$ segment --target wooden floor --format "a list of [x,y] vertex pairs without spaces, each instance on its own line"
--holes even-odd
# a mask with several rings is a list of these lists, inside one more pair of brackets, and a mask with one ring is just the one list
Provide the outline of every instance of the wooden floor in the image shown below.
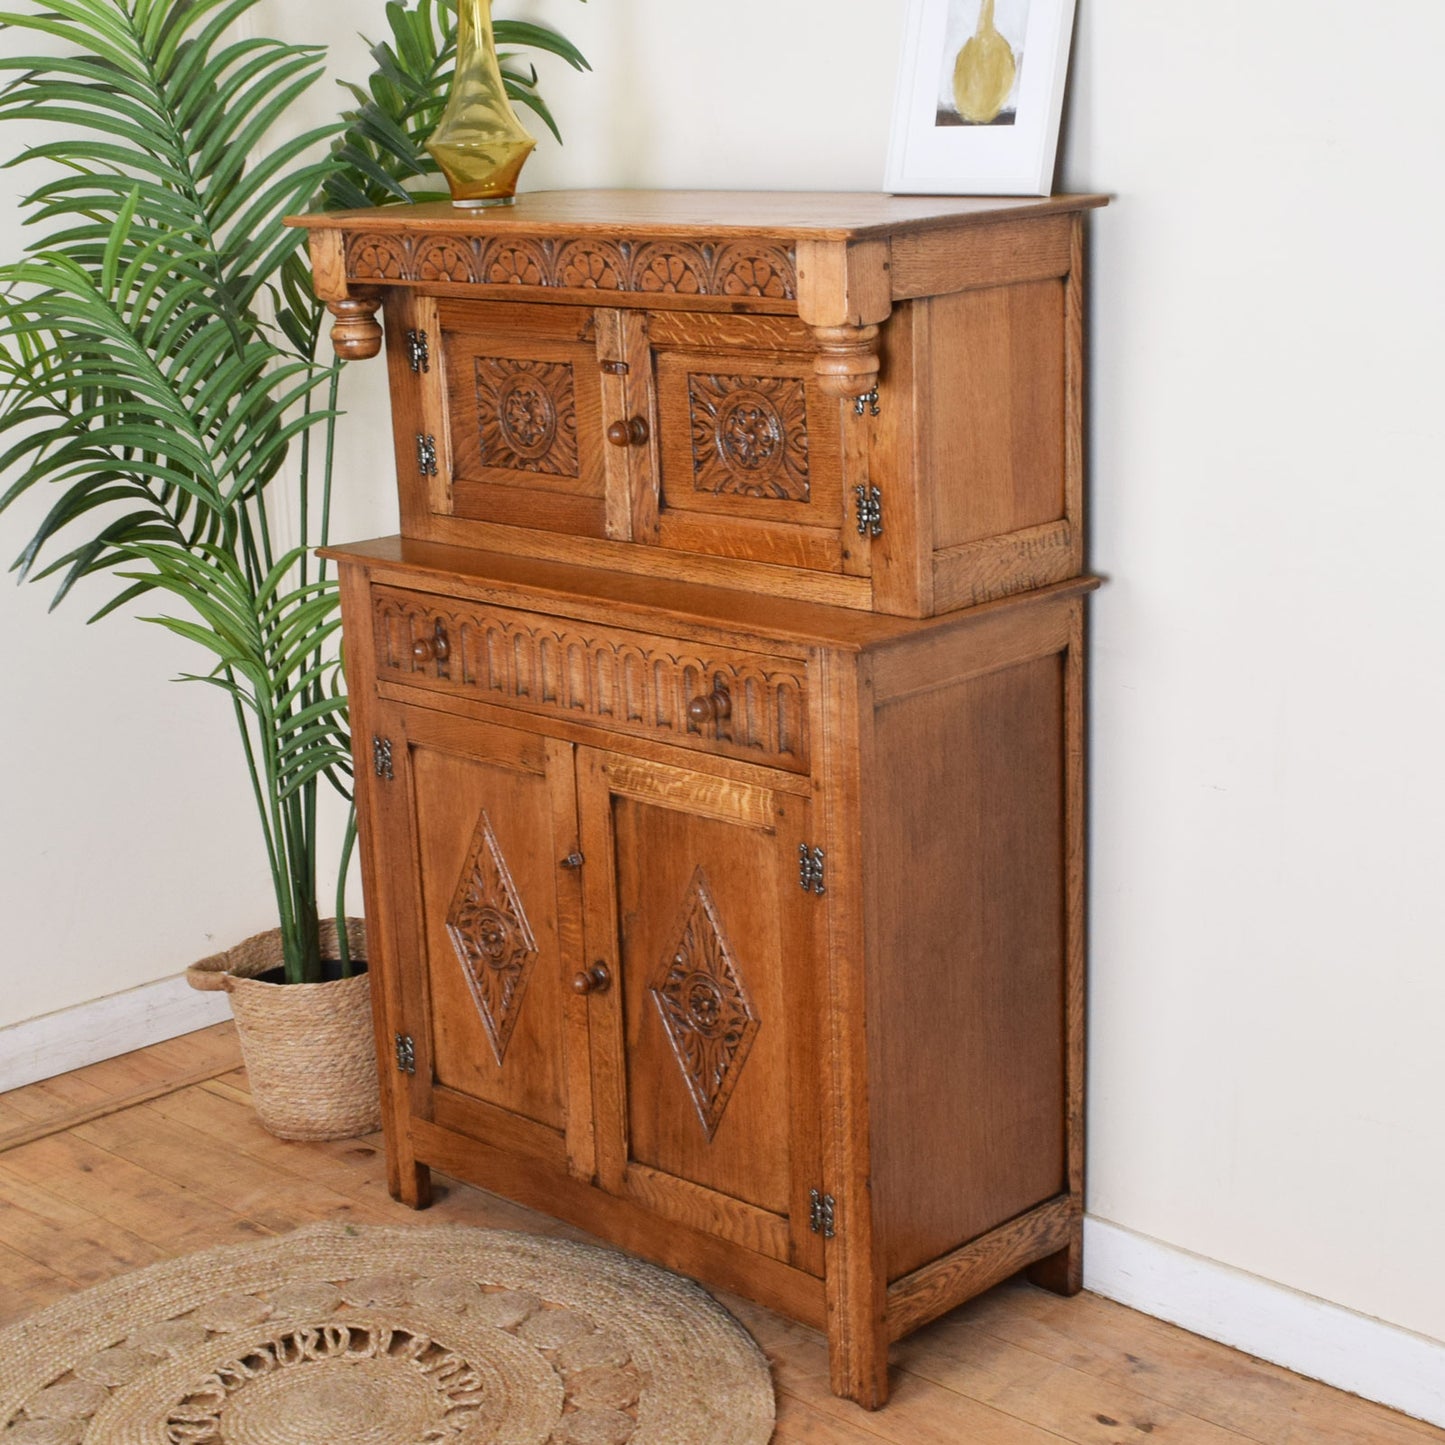
[[[273,1234],[322,1218],[394,1223],[417,1219],[387,1196],[378,1139],[308,1146],[273,1140],[253,1119],[231,1025],[222,1026],[0,1096],[0,1325],[125,1270],[215,1244]],[[778,1441],[812,1445],[1043,1445],[1064,1440],[1082,1445],[1148,1440],[1151,1445],[1347,1445],[1411,1445],[1445,1441],[1444,1432],[1244,1356],[1089,1294],[1069,1301],[1011,1281],[895,1347],[894,1398],[887,1410],[870,1415],[829,1395],[823,1341],[817,1333],[734,1297],[722,1297],[758,1339],[773,1362],[779,1402]],[[443,1178],[430,1219],[541,1232],[575,1234],[549,1219]]]

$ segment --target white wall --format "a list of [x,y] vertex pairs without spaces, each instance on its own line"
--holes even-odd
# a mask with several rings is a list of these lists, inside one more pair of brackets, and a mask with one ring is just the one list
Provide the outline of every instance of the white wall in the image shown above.
[[[1445,1272],[1436,1240],[1445,1169],[1439,1101],[1445,1098],[1445,976],[1433,902],[1441,894],[1445,711],[1438,626],[1445,590],[1433,559],[1445,529],[1438,338],[1445,326],[1437,205],[1445,7],[1385,0],[1367,10],[1330,0],[1164,7],[1151,0],[1082,0],[1065,166],[1067,184],[1117,195],[1093,228],[1092,563],[1111,578],[1094,610],[1091,1212],[1116,1224],[1445,1341]],[[266,905],[257,885],[218,896],[212,880],[248,821],[234,778],[173,753],[217,754],[202,703],[161,687],[166,648],[120,624],[91,639],[0,589],[12,679],[2,724],[9,767],[0,908],[8,959],[0,1022],[180,966],[210,930],[239,930]],[[881,178],[903,7],[852,0],[734,0],[725,13],[680,0],[534,0],[511,9],[563,26],[594,60],[592,77],[544,67],[568,146],[542,145],[524,184],[877,188]],[[390,528],[389,482],[367,465],[386,446],[376,367],[347,433],[346,484],[358,533]],[[261,19],[301,39],[379,30],[380,0],[267,1]],[[88,714],[64,715],[79,689],[97,693]]]

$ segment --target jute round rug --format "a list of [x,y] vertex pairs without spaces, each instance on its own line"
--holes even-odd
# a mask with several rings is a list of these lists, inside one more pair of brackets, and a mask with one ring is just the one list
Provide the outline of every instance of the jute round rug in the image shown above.
[[454,1227],[387,1228],[321,1224],[282,1238],[221,1248],[148,1267],[68,1298],[0,1334],[0,1441],[5,1445],[547,1445],[765,1445],[773,1431],[774,1403],[768,1363],[749,1336],[714,1300],[692,1283],[611,1251],[553,1239]]

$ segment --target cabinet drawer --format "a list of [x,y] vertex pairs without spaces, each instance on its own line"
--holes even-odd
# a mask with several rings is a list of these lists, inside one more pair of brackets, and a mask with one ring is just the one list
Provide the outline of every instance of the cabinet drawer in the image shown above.
[[573,721],[801,773],[809,771],[806,666],[800,661],[723,648],[698,648],[686,642],[531,613],[481,606],[399,589],[378,588],[373,591],[373,624],[380,678]]

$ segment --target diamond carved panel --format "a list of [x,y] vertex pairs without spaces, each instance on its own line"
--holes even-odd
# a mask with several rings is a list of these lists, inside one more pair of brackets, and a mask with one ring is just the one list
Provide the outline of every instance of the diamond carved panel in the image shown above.
[[711,1142],[739,1078],[760,1026],[708,888],[705,873],[699,866],[692,878],[679,920],[677,942],[663,959],[659,980],[650,990],[705,1135]]
[[473,837],[465,865],[446,920],[447,931],[462,968],[498,1064],[502,1064],[538,952],[527,917],[485,808]]

